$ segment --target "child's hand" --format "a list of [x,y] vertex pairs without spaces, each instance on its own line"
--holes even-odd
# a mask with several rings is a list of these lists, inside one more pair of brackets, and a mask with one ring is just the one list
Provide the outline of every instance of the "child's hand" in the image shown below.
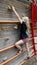
[[13,11],[15,9],[13,5],[12,7]]

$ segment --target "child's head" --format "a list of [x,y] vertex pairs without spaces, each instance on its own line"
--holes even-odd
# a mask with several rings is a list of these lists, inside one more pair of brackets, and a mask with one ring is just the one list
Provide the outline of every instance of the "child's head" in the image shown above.
[[22,17],[22,21],[26,22],[27,28],[28,33],[30,30],[30,25],[29,18],[27,17]]
[[29,21],[29,19],[26,15],[26,17],[22,17],[22,21],[27,22],[25,21]]

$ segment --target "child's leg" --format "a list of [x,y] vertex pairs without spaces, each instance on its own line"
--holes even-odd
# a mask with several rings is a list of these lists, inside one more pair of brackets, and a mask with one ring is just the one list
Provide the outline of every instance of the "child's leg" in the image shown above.
[[27,39],[23,39],[23,41],[25,44],[27,50],[27,54],[29,58],[30,57],[29,48],[28,44],[29,40],[29,38],[25,38]]
[[27,38],[26,46],[27,50],[28,54],[27,52],[28,56],[29,58],[30,56],[29,49],[28,42],[34,38]]
[[23,40],[19,40],[19,41],[15,43],[15,47],[19,49],[21,52],[22,50],[22,49],[20,45],[23,45],[24,41],[23,43]]
[[29,58],[30,56],[29,49],[28,42],[26,44],[27,54]]

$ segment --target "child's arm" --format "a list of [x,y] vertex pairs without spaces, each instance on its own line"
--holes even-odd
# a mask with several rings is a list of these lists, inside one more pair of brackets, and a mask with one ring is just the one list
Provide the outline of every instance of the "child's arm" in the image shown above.
[[17,12],[14,7],[13,5],[12,8],[15,14],[18,18],[20,22],[21,24],[22,22],[22,20]]

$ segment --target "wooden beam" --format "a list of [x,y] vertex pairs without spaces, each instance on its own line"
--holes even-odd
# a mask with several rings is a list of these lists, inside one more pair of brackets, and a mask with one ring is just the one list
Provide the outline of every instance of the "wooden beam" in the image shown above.
[[[1,65],[7,64],[10,61],[14,59],[20,55],[20,53],[18,53],[18,54],[6,60],[5,62],[1,63]],[[25,50],[21,54],[27,52],[27,50]],[[5,49],[1,51],[4,51]],[[34,55],[34,53],[31,56]],[[32,46],[30,48],[32,48]],[[8,49],[10,49],[10,47]],[[13,46],[14,47],[14,46]],[[12,48],[12,47],[11,47]]]
[[0,20],[0,24],[16,24],[14,23],[19,24],[20,22],[19,21],[7,20]]
[[19,65],[24,65],[22,64],[26,63],[27,60],[23,60],[22,63],[21,61]]
[[10,46],[6,48],[0,50],[0,52],[1,52],[5,51],[14,47],[14,45],[13,45],[11,46]]
[[[0,50],[0,52],[6,51],[16,46],[13,45],[11,46],[10,46],[6,48]],[[31,48],[29,49],[33,48],[33,45],[32,45],[28,47]]]
[[[21,23],[17,20],[13,21],[15,20],[0,20],[0,24],[18,24]],[[31,21],[30,22],[31,24]]]
[[18,54],[6,60],[5,62],[1,63],[1,65],[7,64],[8,62],[14,59],[19,56],[21,56],[19,55],[28,51],[26,50],[25,49],[22,53],[18,53]]

